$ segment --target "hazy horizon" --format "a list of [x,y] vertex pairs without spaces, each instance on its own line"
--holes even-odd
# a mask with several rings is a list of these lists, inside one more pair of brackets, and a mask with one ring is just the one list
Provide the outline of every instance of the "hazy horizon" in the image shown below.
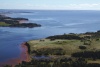
[[99,6],[100,8],[100,0],[87,0],[89,1],[85,0],[16,0],[18,1],[12,0],[7,1],[5,0],[1,0],[0,3],[0,9],[21,9],[36,10],[100,10]]

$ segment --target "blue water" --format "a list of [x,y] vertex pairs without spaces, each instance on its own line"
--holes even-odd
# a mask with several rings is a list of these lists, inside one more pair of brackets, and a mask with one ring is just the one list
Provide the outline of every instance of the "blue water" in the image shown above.
[[5,61],[9,59],[19,57],[20,52],[19,45],[24,42],[29,40],[36,39],[44,38],[48,36],[60,34],[69,33],[83,33],[88,31],[92,32],[90,31],[95,31],[100,30],[100,11],[87,11],[83,10],[85,11],[70,10],[62,11],[58,10],[60,11],[56,11],[50,10],[52,11],[43,10],[45,11],[41,10],[0,10],[2,12],[11,12],[6,14],[6,15],[12,17],[19,17],[28,18],[29,20],[29,22],[33,23],[37,23],[42,25],[42,27],[32,28],[16,28],[4,27],[0,27],[0,62]]

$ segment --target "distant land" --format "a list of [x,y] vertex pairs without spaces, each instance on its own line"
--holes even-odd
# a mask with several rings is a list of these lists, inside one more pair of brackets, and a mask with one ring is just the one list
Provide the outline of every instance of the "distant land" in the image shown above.
[[28,27],[28,28],[41,27],[41,25],[40,24],[32,23],[21,23],[21,21],[28,21],[28,19],[26,18],[14,18],[8,17],[4,15],[0,15],[0,27],[19,27],[24,28]]

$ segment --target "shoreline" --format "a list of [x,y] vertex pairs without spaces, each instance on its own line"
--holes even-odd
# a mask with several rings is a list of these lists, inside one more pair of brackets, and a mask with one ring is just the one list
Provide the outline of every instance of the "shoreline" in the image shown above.
[[22,61],[29,62],[30,62],[30,56],[28,52],[28,47],[24,44],[27,44],[25,42],[20,45],[20,49],[21,53],[20,52],[20,57],[16,58],[13,58],[9,60],[2,62],[0,62],[0,67],[2,67],[6,65],[10,65],[10,66],[14,67],[14,66],[22,63]]
[[[28,28],[41,27],[41,25],[36,23],[29,23],[28,20],[30,19],[24,18],[14,18],[4,15],[0,14],[0,27],[15,27],[24,28],[28,27]],[[27,21],[27,22],[26,23],[26,21]]]
[[21,44],[21,52],[20,57],[22,61],[29,62],[30,60],[30,56],[28,52],[28,47],[26,46],[26,42],[25,42]]
[[[45,54],[42,54],[42,53],[46,53],[44,51],[50,50],[48,51],[47,53],[49,54],[46,54],[47,55],[49,56],[50,53],[48,53],[49,51],[52,51],[52,53],[57,50],[59,50],[59,53],[61,51],[61,54],[59,54],[63,56],[62,52],[63,52],[63,47],[57,47],[57,46],[59,46],[59,45],[62,46],[62,45],[65,45],[67,48],[69,45],[65,45],[67,43],[73,44],[73,42],[77,44],[82,44],[83,43],[83,46],[84,46],[84,43],[83,42],[85,42],[85,41],[81,41],[84,40],[84,38],[91,38],[91,37],[95,39],[94,35],[96,35],[100,33],[100,30],[98,30],[97,32],[87,32],[82,34],[69,33],[71,34],[55,35],[55,36],[50,36],[46,38],[47,39],[37,40],[35,41],[34,40],[32,41],[32,40],[27,42],[24,42],[21,45],[19,45],[20,46],[20,51],[22,52],[20,53],[20,57],[14,59],[9,60],[6,62],[3,63],[3,64],[9,64],[9,65],[12,65],[12,67],[14,67],[15,65],[22,64],[23,60],[24,62],[31,62],[30,51],[33,51],[30,49],[30,43],[32,48],[32,45],[34,45],[35,47],[34,48],[38,48],[39,49],[33,50],[34,52],[33,52],[34,54],[38,55],[39,50],[41,53],[39,53],[40,55],[45,55]],[[39,46],[40,44],[45,44],[45,43],[48,44],[48,47],[46,45]],[[79,47],[79,45],[76,46],[76,50],[77,48],[81,50]],[[85,44],[86,47],[89,47],[89,45],[86,46]],[[50,45],[52,43],[53,45]],[[56,46],[53,46],[53,45],[56,45]],[[68,55],[64,53],[65,55]],[[97,43],[98,41],[96,41]],[[35,45],[33,43],[35,43]],[[80,45],[81,47],[82,45]],[[70,49],[68,49],[70,51]],[[43,52],[41,52],[42,50]],[[97,39],[98,37],[96,38]],[[87,42],[87,39],[86,39]],[[53,55],[53,54],[50,54]],[[66,38],[66,37],[68,37]],[[60,39],[62,39],[60,40]],[[64,39],[66,39],[64,40]],[[71,41],[69,42],[69,41]],[[38,45],[36,46],[36,45]],[[54,47],[56,47],[54,48]],[[55,48],[57,48],[55,49]],[[75,50],[73,49],[73,50]],[[54,54],[55,55],[55,53]],[[74,54],[72,53],[72,54]],[[99,36],[99,35],[98,36]],[[71,38],[72,38],[72,39]],[[92,41],[91,41],[92,42]],[[48,43],[47,42],[48,42]],[[70,42],[71,42],[71,43]],[[89,42],[90,43],[90,42]],[[72,46],[73,47],[73,46]],[[75,46],[74,46],[75,47]],[[93,47],[94,48],[94,47]],[[96,47],[97,48],[97,47]],[[66,50],[67,51],[67,50]],[[0,65],[1,65],[1,64]],[[1,67],[1,66],[0,67]]]

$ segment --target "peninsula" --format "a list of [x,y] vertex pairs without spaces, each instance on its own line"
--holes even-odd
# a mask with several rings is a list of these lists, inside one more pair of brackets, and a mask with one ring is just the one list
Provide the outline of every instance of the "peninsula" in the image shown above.
[[4,15],[0,15],[0,27],[19,27],[24,28],[28,27],[28,28],[41,27],[41,25],[40,24],[32,23],[21,23],[21,21],[28,21],[28,19],[26,18],[14,18],[8,17]]
[[50,36],[44,39],[36,40],[31,40],[23,44],[25,47],[26,45],[28,49],[26,50],[27,52],[25,53],[27,56],[27,53],[30,55],[31,60],[27,62],[25,61],[22,62],[22,64],[14,66],[17,67],[21,67],[19,66],[24,67],[67,67],[65,66],[70,67],[100,67],[100,31],[96,31],[98,32],[89,32],[78,34],[72,33],[60,35]]

